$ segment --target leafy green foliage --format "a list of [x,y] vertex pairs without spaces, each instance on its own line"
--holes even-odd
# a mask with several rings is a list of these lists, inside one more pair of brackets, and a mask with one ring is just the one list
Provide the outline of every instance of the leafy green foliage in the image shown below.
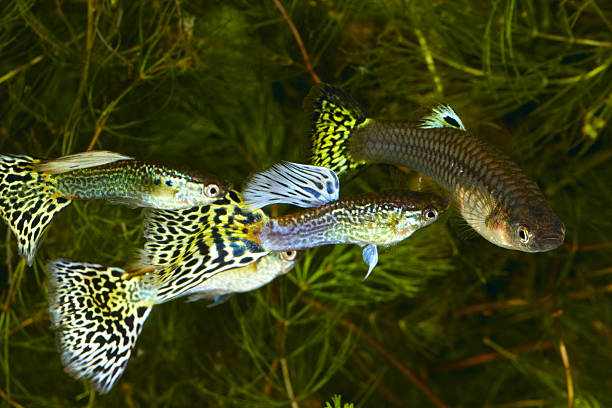
[[[45,261],[60,257],[119,266],[127,264],[143,241],[140,211],[101,202],[77,202],[62,212],[52,223],[31,269],[18,257],[13,237],[5,228],[0,247],[0,402],[1,406],[191,406],[196,402],[212,406],[282,406],[319,407],[335,392],[359,406],[473,406],[504,407],[611,407],[612,250],[611,126],[612,106],[612,9],[609,1],[534,2],[525,0],[440,0],[431,2],[331,0],[280,0],[300,33],[316,72],[323,80],[341,86],[377,118],[418,119],[433,103],[450,103],[469,129],[511,155],[540,186],[567,228],[566,246],[545,254],[527,254],[497,248],[477,236],[464,238],[465,225],[452,214],[395,247],[380,250],[380,263],[367,281],[359,247],[342,246],[311,249],[294,271],[266,287],[211,309],[203,302],[174,302],[154,307],[124,376],[109,395],[97,396],[63,372],[47,316]],[[6,0],[0,6],[0,152],[55,157],[93,147],[221,175],[239,186],[249,174],[280,160],[308,161],[307,123],[300,104],[313,83],[292,32],[273,1],[162,1],[90,0],[81,2]],[[343,181],[342,194],[398,187],[433,188],[427,181],[419,184],[418,175],[372,166]],[[326,406],[341,406],[339,397]]]

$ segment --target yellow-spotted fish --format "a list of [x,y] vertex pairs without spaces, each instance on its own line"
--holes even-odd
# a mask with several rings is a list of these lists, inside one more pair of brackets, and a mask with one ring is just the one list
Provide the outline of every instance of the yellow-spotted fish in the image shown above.
[[158,298],[164,301],[191,294],[201,283],[226,270],[251,264],[269,253],[257,243],[253,233],[261,223],[266,222],[268,218],[262,210],[250,210],[244,203],[238,191],[231,189],[224,196],[207,205],[178,210],[158,210],[148,209],[145,213],[144,228],[145,244],[136,263],[130,266],[131,271],[146,271],[163,268],[163,272],[155,274]]
[[436,108],[418,124],[400,121],[390,121],[374,119],[355,101],[339,89],[327,84],[318,84],[313,87],[304,104],[305,108],[312,112],[313,164],[331,168],[338,174],[361,166],[367,163],[385,163],[404,166],[427,175],[435,180],[449,192],[467,223],[486,239],[501,247],[528,252],[548,251],[557,248],[564,242],[565,226],[552,210],[538,186],[525,175],[518,166],[496,149],[473,135],[464,126],[450,106],[442,105]]
[[258,208],[273,203],[283,202],[311,208],[295,213],[273,218],[257,225],[254,240],[265,250],[276,251],[304,249],[329,244],[354,244],[364,247],[363,258],[369,266],[366,279],[377,264],[378,258],[377,246],[389,246],[404,240],[417,230],[433,223],[448,206],[448,200],[432,193],[402,190],[367,193],[353,197],[338,199],[339,187],[336,176],[330,169],[326,170],[334,175],[325,175],[323,168],[291,163],[276,164],[270,169],[259,173],[248,182],[243,194],[247,205],[251,208]]
[[[164,270],[153,275],[157,289],[156,295],[159,300],[167,301],[175,298],[192,294],[201,284],[228,269],[247,266],[267,255],[271,251],[262,247],[258,242],[257,231],[270,219],[261,209],[248,207],[238,191],[229,189],[224,196],[207,205],[178,210],[154,210],[150,209],[145,212],[144,228],[145,244],[136,262],[129,267],[131,271],[149,271],[162,268]],[[296,171],[300,175],[294,180],[279,177],[273,182],[273,186],[281,185],[295,193],[283,196],[276,194],[274,198],[264,197],[267,203],[275,198],[305,206],[321,204],[337,197],[338,179],[331,170],[312,166],[306,166]]]
[[116,153],[105,151],[91,151],[63,157],[53,160],[43,160],[23,155],[0,155],[0,215],[8,224],[16,236],[20,254],[27,260],[28,265],[32,264],[38,242],[54,216],[73,200],[82,199],[107,199],[115,203],[165,209],[178,209],[207,204],[224,195],[228,186],[219,179],[209,176],[205,177],[138,160]]
[[[50,278],[50,317],[58,339],[58,345],[66,371],[75,378],[87,380],[93,388],[102,393],[110,391],[124,371],[145,322],[153,306],[166,301],[157,296],[159,289],[155,275],[164,271],[155,271],[142,275],[129,274],[120,268],[65,260],[56,260],[46,265]],[[291,270],[298,258],[295,251],[273,252],[245,267],[230,269],[203,281],[189,293],[189,300],[214,299],[219,302],[234,293],[242,293],[257,289]]]

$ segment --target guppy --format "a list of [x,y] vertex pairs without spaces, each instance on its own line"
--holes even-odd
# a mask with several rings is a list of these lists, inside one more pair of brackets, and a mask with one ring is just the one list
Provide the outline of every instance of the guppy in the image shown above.
[[[147,209],[145,213],[144,226],[145,245],[137,260],[129,268],[134,271],[148,271],[163,268],[163,272],[154,275],[158,282],[157,297],[166,301],[192,293],[204,282],[228,269],[247,266],[267,255],[270,251],[261,246],[255,234],[270,218],[259,208],[273,202],[290,202],[303,206],[318,205],[338,197],[339,182],[334,172],[326,168],[287,163],[283,166],[293,170],[287,177],[269,170],[253,177],[263,186],[268,187],[264,193],[253,192],[250,198],[261,205],[247,204],[239,191],[229,188],[225,195],[207,205],[178,210]],[[278,193],[280,187],[289,194]]]
[[469,225],[487,240],[500,247],[527,252],[549,251],[560,246],[565,239],[565,226],[552,210],[538,186],[525,175],[518,166],[496,149],[473,135],[464,126],[450,106],[442,105],[437,107],[418,124],[408,122],[380,120],[370,117],[358,103],[339,89],[327,84],[314,85],[303,106],[312,113],[313,164],[328,167],[340,174],[368,163],[384,163],[404,166],[429,176],[450,192],[452,199]]
[[[68,260],[56,260],[46,265],[50,276],[49,309],[52,325],[56,332],[63,365],[68,373],[77,379],[86,379],[93,388],[102,393],[110,391],[124,371],[145,322],[153,306],[166,301],[159,298],[156,274],[164,271],[154,271],[144,275],[133,275],[120,268],[88,263],[75,262]],[[205,280],[189,294],[189,301],[205,298],[216,299],[216,303],[234,293],[242,293],[257,289],[292,269],[299,257],[296,251],[272,252],[248,266],[231,269]]]
[[[310,191],[326,193],[333,192],[329,197],[324,199],[329,201],[321,205],[322,194],[313,194],[312,205],[308,205],[308,200],[303,200],[302,204],[313,207],[299,212],[269,219],[257,226],[253,240],[266,250],[275,251],[310,248],[330,244],[356,244],[364,248],[363,253],[364,261],[369,265],[366,280],[378,262],[377,245],[388,246],[402,241],[417,230],[434,222],[448,206],[448,200],[435,194],[431,193],[402,190],[371,193],[337,199],[338,190],[331,189],[330,185],[304,176],[303,168],[314,167],[289,163],[284,163],[258,174],[247,185],[243,193],[246,203],[252,207],[260,207],[272,202],[278,202],[295,196],[295,189],[284,180],[300,181],[302,195]],[[311,180],[310,185],[305,185],[304,180]],[[274,184],[279,178],[283,181]]]
[[32,264],[38,242],[54,215],[77,199],[107,199],[114,203],[166,209],[177,209],[206,204],[225,194],[226,184],[217,178],[209,176],[205,177],[134,159],[120,154],[107,151],[91,151],[63,157],[53,160],[43,160],[23,155],[0,155],[0,214],[15,234],[20,254],[27,260],[28,265]]

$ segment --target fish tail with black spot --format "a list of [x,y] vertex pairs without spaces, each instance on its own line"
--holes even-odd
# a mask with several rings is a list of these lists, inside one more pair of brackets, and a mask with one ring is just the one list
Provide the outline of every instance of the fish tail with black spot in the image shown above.
[[155,290],[147,284],[143,276],[129,276],[123,269],[88,263],[73,262],[68,260],[55,260],[46,265],[49,276],[49,312],[53,328],[55,329],[63,365],[68,373],[77,379],[86,379],[93,388],[102,393],[108,393],[124,371],[142,328],[155,302]]
[[16,236],[19,252],[26,260],[28,265],[32,265],[38,243],[54,215],[70,204],[71,200],[57,193],[56,182],[51,175],[36,171],[35,167],[42,161],[26,155],[0,155],[0,215],[7,223]]

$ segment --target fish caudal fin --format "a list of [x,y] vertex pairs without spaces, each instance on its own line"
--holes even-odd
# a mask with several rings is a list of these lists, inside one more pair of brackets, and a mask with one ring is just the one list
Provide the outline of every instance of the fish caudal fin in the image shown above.
[[243,193],[245,204],[251,209],[258,209],[273,204],[282,203],[295,205],[301,207],[317,207],[329,202],[338,200],[340,187],[338,178],[333,170],[323,167],[287,162],[282,162],[254,175],[247,183]]
[[57,194],[54,181],[52,176],[35,171],[35,167],[41,161],[30,156],[16,155],[0,155],[0,215],[8,224],[16,237],[19,251],[30,266],[33,262],[34,256],[39,241],[54,215],[70,204],[70,200]]
[[314,86],[304,101],[304,108],[312,113],[312,161],[314,165],[326,167],[334,170],[336,174],[340,175],[347,170],[357,168],[365,163],[353,160],[350,150],[351,135],[357,129],[366,125],[371,119],[362,107],[348,95],[339,89],[328,84],[321,83]]
[[267,216],[260,210],[248,211],[237,190],[229,190],[226,195],[209,205],[179,210],[148,210],[145,214],[145,247],[132,269],[158,269],[147,277],[157,289],[156,296],[158,303],[164,302],[194,293],[201,284],[212,276],[229,269],[247,266],[269,253],[257,241],[255,234],[261,223],[267,221]]
[[41,161],[35,165],[35,170],[49,174],[59,174],[81,169],[100,166],[118,161],[127,160],[134,160],[133,158],[109,151],[88,151],[62,157],[52,160]]
[[154,296],[154,291],[148,288],[139,277],[128,279],[123,270],[119,268],[87,263],[80,263],[67,260],[56,260],[46,265],[50,277],[49,312],[53,328],[57,331],[58,345],[66,371],[75,378],[88,380],[92,387],[102,393],[108,392],[123,373],[142,328],[152,308]]
[[419,126],[421,128],[442,128],[447,127],[467,131],[458,115],[455,112],[450,105],[441,104],[433,108],[431,114],[425,117],[420,121]]

